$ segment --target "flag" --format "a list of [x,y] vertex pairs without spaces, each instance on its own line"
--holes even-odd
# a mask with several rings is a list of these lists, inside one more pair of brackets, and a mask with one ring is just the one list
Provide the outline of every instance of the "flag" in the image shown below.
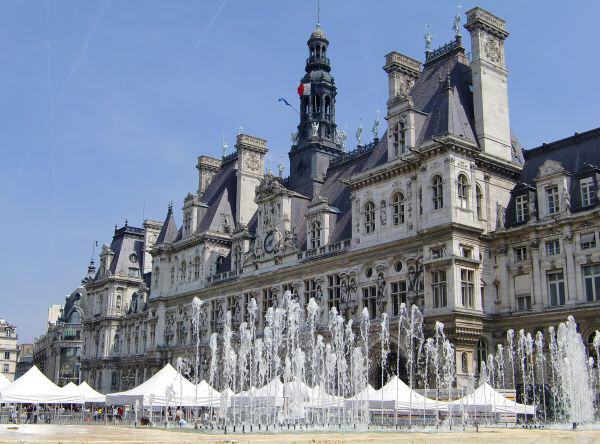
[[309,83],[301,83],[298,88],[298,94],[299,96],[303,96],[310,95],[311,91],[311,84]]
[[290,106],[291,108],[291,104],[284,98],[279,98],[278,100],[279,102],[283,102],[286,106]]

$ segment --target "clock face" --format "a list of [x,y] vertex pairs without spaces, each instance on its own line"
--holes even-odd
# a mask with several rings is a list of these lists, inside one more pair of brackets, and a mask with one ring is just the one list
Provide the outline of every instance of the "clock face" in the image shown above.
[[271,253],[273,251],[274,247],[274,236],[272,232],[265,237],[264,244],[264,248],[267,253]]

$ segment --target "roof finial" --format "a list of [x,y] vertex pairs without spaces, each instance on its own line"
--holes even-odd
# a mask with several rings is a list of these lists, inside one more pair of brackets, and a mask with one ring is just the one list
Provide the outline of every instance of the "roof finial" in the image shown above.
[[173,202],[171,200],[168,204],[168,213],[171,213],[172,211],[173,206]]
[[452,28],[455,33],[456,38],[457,37],[461,37],[461,14],[460,12],[462,7],[461,4],[460,0],[457,0],[457,11],[456,15],[454,19],[454,23]]
[[316,28],[319,29],[320,29],[320,0],[317,0],[317,15]]
[[431,52],[431,44],[433,39],[433,35],[429,32],[429,25],[427,24],[425,26],[426,28],[426,32],[424,36],[425,42],[425,48],[426,52]]

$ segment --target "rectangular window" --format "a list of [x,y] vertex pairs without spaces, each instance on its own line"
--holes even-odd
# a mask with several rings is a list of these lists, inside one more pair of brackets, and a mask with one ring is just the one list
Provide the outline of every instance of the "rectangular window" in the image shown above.
[[519,262],[526,261],[528,258],[527,252],[527,248],[525,247],[518,247],[514,248],[514,254],[515,262]]
[[546,242],[546,254],[549,256],[560,254],[560,243],[558,239],[554,239]]
[[594,182],[592,177],[582,179],[580,182],[581,198],[581,206],[586,207],[591,206],[593,202],[594,190]]
[[583,267],[584,283],[586,298],[588,302],[596,301],[600,300],[600,265],[592,265]]
[[310,300],[310,298],[315,298],[317,290],[317,284],[315,280],[314,279],[304,280],[304,300],[307,304]]
[[550,303],[551,306],[561,306],[565,304],[565,293],[564,276],[562,271],[558,272],[552,272],[547,274],[548,280]]
[[363,288],[363,307],[367,308],[369,312],[371,320],[377,317],[377,307],[376,290],[376,286],[369,286]]
[[466,269],[461,269],[461,291],[462,303],[463,307],[473,308],[474,296],[474,271]]
[[252,295],[249,293],[245,293],[243,294],[244,302],[243,321],[245,322],[249,322],[249,305],[252,298]]
[[9,373],[9,364],[4,364],[3,367],[3,373]]
[[588,233],[580,235],[580,246],[581,250],[589,249],[591,248],[595,248],[596,246],[595,232],[591,232],[593,233]]
[[471,259],[472,257],[473,259],[473,249],[469,247],[463,247],[465,246],[461,247],[461,253],[462,257]]
[[447,306],[447,290],[446,275],[446,271],[441,270],[439,271],[433,271],[431,274],[433,302],[433,308],[441,308]]
[[522,195],[517,197],[515,202],[516,206],[516,222],[525,222],[528,218],[528,195]]
[[5,352],[4,355],[4,359],[6,360],[10,360],[10,352]]
[[275,301],[274,294],[272,289],[268,288],[269,289],[263,289],[262,292],[262,317],[263,325],[264,323],[265,325],[267,312],[270,307],[274,307]]
[[217,332],[219,331],[218,327],[219,307],[219,301],[217,300],[212,300],[211,303],[210,317],[211,327],[211,331],[213,332]]
[[398,316],[400,312],[400,307],[402,303],[406,303],[407,289],[406,281],[402,280],[403,281],[391,282],[391,290],[392,304],[393,316]]
[[150,327],[150,345],[153,346],[155,345],[156,329],[156,328],[155,324],[151,324]]
[[296,300],[298,300],[298,286],[294,287],[292,283],[282,284],[282,291],[284,294],[287,290],[288,291],[292,294],[292,298]]
[[525,295],[527,296],[523,296],[517,297],[517,309],[520,311],[526,311],[531,310],[531,296],[529,295]]
[[556,214],[560,212],[559,195],[558,186],[554,186],[546,188],[546,192],[548,209],[548,214]]
[[335,307],[339,313],[340,308],[341,286],[341,280],[340,276],[336,274],[337,275],[330,275],[328,278],[329,287],[328,285],[328,302],[330,311],[332,307]]
[[441,248],[432,248],[430,249],[431,253],[431,259],[437,259],[442,257],[443,255],[443,249]]

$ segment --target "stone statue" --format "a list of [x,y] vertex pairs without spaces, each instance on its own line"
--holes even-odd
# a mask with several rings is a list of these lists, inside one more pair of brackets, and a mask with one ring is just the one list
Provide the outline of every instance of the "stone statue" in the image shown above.
[[430,25],[426,24],[426,32],[424,36],[425,42],[425,48],[426,52],[431,52],[431,46],[433,38],[433,36],[429,31],[429,26]]
[[346,280],[343,280],[341,284],[340,297],[341,302],[345,305],[348,301],[349,291],[348,285]]
[[319,285],[321,284],[317,285],[315,293],[315,301],[320,304],[322,300],[322,296],[323,296],[321,285]]
[[292,145],[293,145],[297,144],[298,140],[298,132],[292,132],[291,135],[291,139]]
[[411,304],[416,302],[422,290],[421,289],[419,284],[420,282],[420,277],[423,271],[423,267],[419,258],[414,265],[409,267],[408,274],[408,278],[407,299]]
[[378,129],[380,124],[379,115],[379,111],[378,114],[374,123],[372,130],[373,135],[374,139],[378,139]]
[[528,207],[529,211],[530,221],[537,221],[537,219],[536,206],[534,201],[531,197],[529,200]]
[[379,274],[377,278],[377,300],[381,300],[385,299],[386,295],[385,296],[386,281],[383,275],[383,273],[379,273]]
[[345,150],[346,146],[346,144],[347,134],[343,131],[338,128],[336,128],[336,143],[341,146],[342,150]]
[[283,175],[285,167],[282,161],[278,165],[278,171],[279,177],[283,178]]
[[318,137],[319,123],[320,122],[311,122],[311,138],[316,138]]
[[562,197],[562,202],[564,209],[565,212],[569,212],[571,208],[570,197],[568,190],[567,191],[566,188],[563,190]]
[[382,201],[380,208],[380,222],[381,226],[386,226],[387,218],[387,206],[385,201]]
[[497,202],[497,219],[496,228],[499,229],[504,229],[505,227],[505,209],[501,204]]
[[362,134],[363,130],[362,123],[362,118],[356,133],[357,144],[359,147],[362,143]]

